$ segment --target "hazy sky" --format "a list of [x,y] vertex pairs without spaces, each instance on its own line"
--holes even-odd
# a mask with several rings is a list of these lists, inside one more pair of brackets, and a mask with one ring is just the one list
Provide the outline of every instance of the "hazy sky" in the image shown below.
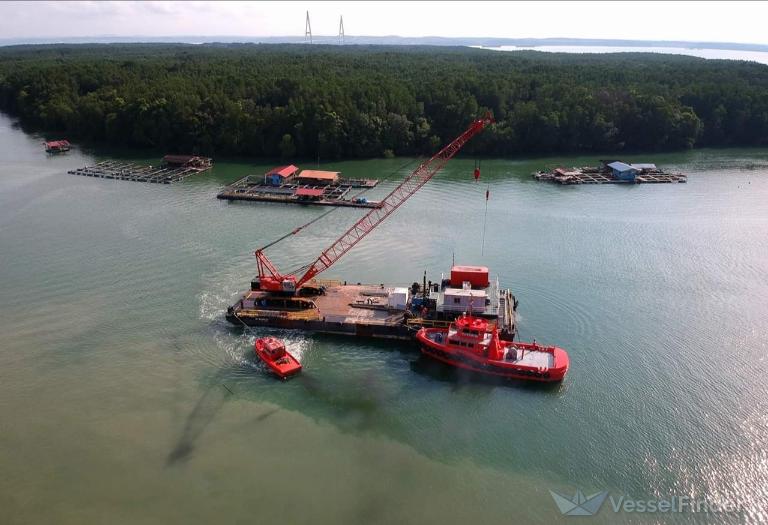
[[232,36],[303,36],[305,11],[309,9],[314,35],[337,35],[339,15],[343,15],[347,35],[454,36],[621,38],[630,39],[768,43],[768,2],[453,2],[447,1],[425,2],[147,2],[64,1],[60,2],[0,2],[0,38],[127,36],[217,35]]

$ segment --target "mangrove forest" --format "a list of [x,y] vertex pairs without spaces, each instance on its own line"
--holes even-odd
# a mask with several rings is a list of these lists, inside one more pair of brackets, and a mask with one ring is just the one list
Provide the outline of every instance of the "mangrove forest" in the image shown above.
[[462,47],[410,46],[347,46],[278,44],[91,44],[0,47],[0,109],[18,118],[24,127],[88,142],[177,152],[260,157],[358,158],[429,153],[461,132],[470,120],[490,110],[498,123],[466,147],[470,153],[493,155],[674,150],[694,147],[768,145],[768,66],[746,61],[709,60],[683,56],[640,53],[592,54],[558,54],[529,51],[508,52]]

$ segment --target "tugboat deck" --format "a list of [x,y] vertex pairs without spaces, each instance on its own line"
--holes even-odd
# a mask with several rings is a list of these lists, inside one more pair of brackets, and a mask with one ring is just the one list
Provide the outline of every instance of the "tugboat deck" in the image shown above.
[[[517,364],[535,367],[544,367],[548,368],[554,366],[554,358],[552,354],[546,352],[526,350],[522,355],[523,356],[511,361]],[[522,351],[518,349],[518,357]]]

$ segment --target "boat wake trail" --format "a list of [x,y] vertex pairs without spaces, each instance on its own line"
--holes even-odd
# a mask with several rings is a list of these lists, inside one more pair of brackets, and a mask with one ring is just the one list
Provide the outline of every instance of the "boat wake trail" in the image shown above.
[[235,297],[243,291],[243,283],[249,282],[247,275],[251,273],[254,267],[252,256],[241,256],[230,264],[226,265],[224,269],[208,276],[206,285],[198,296],[200,319],[211,321],[222,319],[228,307],[235,301]]
[[262,370],[262,365],[256,360],[251,358],[253,355],[253,347],[256,336],[249,331],[245,330],[238,334],[234,334],[225,328],[224,330],[214,332],[213,338],[216,346],[220,351],[220,356],[222,353],[226,364],[234,365],[240,369],[251,372],[255,370]]

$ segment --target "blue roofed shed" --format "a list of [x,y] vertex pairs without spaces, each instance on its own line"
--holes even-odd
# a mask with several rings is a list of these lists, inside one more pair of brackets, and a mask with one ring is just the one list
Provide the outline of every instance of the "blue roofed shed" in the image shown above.
[[640,170],[630,165],[619,161],[615,161],[617,162],[612,162],[606,165],[612,170],[613,175],[616,179],[623,180],[634,180],[636,175],[640,172]]
[[265,183],[278,186],[291,180],[299,170],[299,168],[293,165],[283,166],[274,168],[265,174]]

